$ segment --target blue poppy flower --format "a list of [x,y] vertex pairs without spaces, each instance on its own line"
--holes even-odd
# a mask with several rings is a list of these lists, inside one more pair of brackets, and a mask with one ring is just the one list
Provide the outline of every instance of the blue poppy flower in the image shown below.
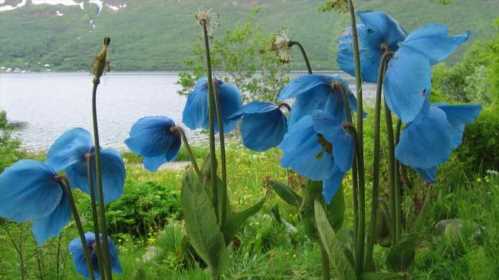
[[310,75],[303,75],[291,81],[288,85],[283,88],[279,94],[278,99],[283,100],[295,98],[294,104],[290,114],[288,122],[290,126],[297,122],[303,117],[312,113],[316,110],[324,111],[343,121],[346,117],[345,108],[342,94],[340,90],[334,86],[336,84],[341,85],[346,92],[351,110],[355,112],[357,106],[355,97],[344,80],[337,76],[317,75],[314,74]]
[[[89,132],[81,128],[74,128],[66,132],[56,140],[49,149],[47,156],[47,164],[58,172],[64,171],[70,182],[72,187],[76,187],[89,194],[86,156],[94,153],[94,147]],[[126,173],[124,163],[118,151],[111,149],[101,150],[101,159],[104,199],[106,204],[118,199],[122,194]],[[95,157],[93,156],[91,161],[92,167],[95,171]]]
[[0,176],[0,216],[17,222],[32,221],[32,230],[38,245],[42,245],[51,237],[58,235],[64,226],[70,221],[71,211],[67,196],[57,177],[57,173],[49,166],[41,162],[30,160],[21,160],[5,170]]
[[138,120],[132,127],[129,138],[125,140],[125,144],[135,153],[144,157],[144,166],[151,171],[155,171],[163,164],[172,160],[174,160],[181,146],[181,139],[180,134],[171,130],[176,126],[173,120],[164,116],[154,116],[152,117],[145,117]]
[[[404,40],[406,36],[406,32],[398,22],[390,16],[382,12],[376,11],[365,11],[357,13],[361,22],[357,27],[359,36],[360,46],[361,66],[362,80],[373,83],[377,82],[380,61],[385,50],[396,51],[398,48],[398,44]],[[352,75],[355,75],[355,70],[353,54],[353,39],[350,27],[340,36],[338,48],[339,48],[337,62],[342,70]]]
[[[208,82],[206,78],[198,80],[193,90],[189,95],[183,112],[183,123],[191,129],[209,129],[209,123]],[[218,95],[219,106],[221,110],[222,120],[224,128],[224,132],[229,132],[236,128],[237,120],[228,118],[241,108],[241,96],[239,90],[234,86],[215,79],[214,82],[215,90]],[[218,131],[218,126],[215,115],[215,131]]]
[[[423,105],[431,90],[431,84],[432,66],[448,57],[454,50],[469,39],[469,32],[449,37],[447,27],[443,25],[431,24],[423,27],[407,35],[403,28],[390,16],[382,12],[374,11],[358,13],[361,24],[357,27],[359,35],[362,79],[367,82],[377,82],[380,61],[384,51],[389,51],[395,54],[388,64],[384,82],[385,86],[385,100],[389,108],[405,123],[413,121],[422,109]],[[350,30],[340,37],[337,61],[341,69],[354,76],[355,70],[353,55],[352,36]]]
[[[89,278],[89,273],[86,262],[84,248],[80,238],[75,238],[70,242],[69,246],[69,250],[72,256],[73,261],[76,267],[76,271],[86,278]],[[92,232],[88,232],[84,234],[87,243],[85,247],[90,249],[90,257],[95,279],[101,279],[101,275],[99,273],[99,265],[96,253],[96,245],[95,234]],[[111,264],[112,272],[117,273],[122,273],[122,268],[118,256],[118,252],[116,247],[110,238],[108,241],[108,248],[111,259]]]
[[342,179],[347,171],[351,168],[354,154],[354,141],[351,135],[342,127],[343,121],[327,113],[315,111],[312,115],[305,116],[294,125],[290,129],[279,146],[283,152],[283,156],[281,160],[281,166],[292,169],[301,175],[316,181],[320,180],[323,181],[323,194],[325,201],[329,203],[339,188],[341,184]]
[[465,125],[473,122],[478,116],[481,109],[480,105],[448,105],[444,104],[438,105],[429,105],[427,101],[422,111],[414,121],[408,124],[403,131],[395,152],[397,159],[402,163],[413,168],[422,175],[425,180],[432,182],[435,180],[437,166],[448,159],[452,151],[456,149],[461,143]]
[[245,105],[230,118],[237,119],[241,118],[240,130],[242,135],[243,143],[249,149],[256,151],[265,151],[280,144],[287,130],[287,121],[286,117],[278,106],[272,103],[255,101]]
[[388,64],[384,82],[385,86],[385,100],[390,110],[396,114],[405,123],[413,121],[422,109],[425,101],[430,93],[431,87],[432,65],[441,61],[449,56],[454,50],[469,39],[469,32],[455,36],[448,36],[447,26],[432,24],[423,27],[411,33],[400,45],[400,47]]

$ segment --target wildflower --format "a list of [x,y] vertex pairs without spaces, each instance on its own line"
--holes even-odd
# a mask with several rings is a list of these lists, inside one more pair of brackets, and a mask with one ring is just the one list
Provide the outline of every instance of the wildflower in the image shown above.
[[0,176],[0,216],[17,222],[32,221],[32,231],[39,246],[43,245],[47,239],[57,235],[70,220],[71,212],[67,195],[62,187],[60,178],[52,168],[46,164],[42,162],[31,160],[22,160],[17,162],[3,172]]
[[237,119],[241,118],[241,124],[240,129],[243,140],[243,144],[251,150],[260,151],[264,151],[276,146],[281,142],[287,130],[287,120],[280,107],[272,103],[256,101],[245,105],[237,112],[230,117]]
[[[77,272],[86,278],[90,277],[86,262],[84,249],[80,238],[76,238],[71,241],[69,245],[69,250],[72,256]],[[86,246],[90,251],[90,257],[91,263],[94,273],[95,279],[101,279],[99,272],[99,264],[97,259],[96,250],[96,245],[95,234],[92,232],[85,233],[85,238],[87,243]],[[122,268],[118,256],[118,252],[114,244],[109,238],[108,247],[110,257],[112,272],[117,273],[122,273]]]
[[177,155],[181,145],[181,139],[179,133],[174,130],[175,124],[173,120],[165,116],[154,116],[152,117],[145,117],[138,120],[133,126],[130,132],[130,137],[124,141],[129,149],[138,154],[144,157],[144,166],[151,171],[155,171],[164,163],[173,160]]
[[323,196],[326,202],[330,202],[339,188],[345,174],[352,166],[354,151],[354,141],[352,137],[343,127],[343,121],[327,113],[316,111],[312,115],[308,115],[302,118],[294,125],[290,127],[290,131],[286,134],[282,142],[279,146],[283,151],[283,156],[281,160],[281,165],[287,168],[291,168],[299,174],[315,181],[321,180],[323,183]]
[[343,93],[347,94],[349,105],[352,111],[356,111],[356,100],[349,88],[347,83],[337,76],[313,75],[303,75],[293,80],[285,87],[281,91],[278,96],[279,100],[283,100],[291,98],[295,98],[292,110],[289,119],[289,124],[292,125],[297,122],[303,117],[310,114],[316,110],[322,110],[343,121],[346,117],[344,104]]
[[427,102],[422,111],[414,121],[408,124],[401,134],[400,141],[396,148],[395,153],[398,160],[402,163],[416,169],[427,181],[431,182],[435,180],[437,166],[445,161],[449,158],[452,151],[459,147],[462,141],[465,125],[473,122],[478,116],[481,109],[480,105],[449,105],[445,104],[435,105],[431,105]]
[[[90,193],[88,182],[87,165],[87,157],[91,158],[92,169],[95,169],[94,149],[89,132],[81,128],[75,128],[67,131],[55,141],[48,151],[47,158],[47,164],[58,172],[64,171],[70,182],[72,187],[76,187],[87,193]],[[125,177],[126,173],[124,163],[118,151],[111,149],[103,149],[101,153],[103,189],[105,195],[104,200],[106,204],[117,199],[122,195]]]
[[[361,46],[362,77],[365,82],[376,82],[382,55],[386,53],[393,53],[393,57],[389,62],[384,80],[385,88],[385,100],[389,108],[405,123],[413,121],[423,108],[424,103],[430,93],[431,87],[432,65],[440,62],[445,59],[470,37],[469,32],[454,36],[449,36],[447,27],[443,25],[431,24],[422,27],[407,35],[403,28],[391,17],[382,12],[371,11],[358,13],[361,23],[358,27]],[[339,45],[338,62],[342,70],[353,75],[355,68],[353,60],[352,39],[351,32],[346,32],[340,39]]]
[[[206,78],[202,78],[196,82],[196,84],[193,90],[189,95],[183,113],[183,123],[191,129],[208,129],[209,125],[208,118],[209,118],[208,89],[208,82]],[[238,111],[241,106],[241,98],[239,90],[233,85],[214,79],[214,89],[218,97],[219,107],[221,111],[222,121],[224,128],[224,132],[229,132],[236,128],[237,119],[230,119],[229,117]],[[215,131],[218,131],[218,124],[215,120]]]
[[279,32],[281,33],[275,35],[272,40],[271,50],[273,50],[277,55],[282,63],[289,63],[290,61],[291,56],[290,51],[290,40],[287,34],[283,31]]

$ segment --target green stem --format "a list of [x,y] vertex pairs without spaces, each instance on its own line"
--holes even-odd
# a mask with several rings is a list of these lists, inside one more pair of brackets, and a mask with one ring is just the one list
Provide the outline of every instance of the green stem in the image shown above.
[[357,274],[360,275],[363,269],[364,255],[364,247],[365,239],[364,241],[365,229],[365,181],[364,158],[363,129],[363,104],[362,85],[361,66],[360,55],[359,38],[356,21],[355,9],[353,0],[348,0],[349,8],[351,18],[353,45],[353,51],[355,66],[356,90],[356,95],[358,104],[357,115],[357,123],[356,128],[357,136],[356,140],[357,144],[356,148],[358,156],[357,158],[358,166],[358,180],[359,219],[359,236],[357,242],[360,242],[357,246],[358,253]]
[[368,231],[366,253],[366,262],[365,260],[366,271],[374,271],[373,253],[376,231],[377,215],[379,204],[379,193],[380,169],[381,147],[380,135],[381,121],[381,105],[383,85],[384,76],[388,62],[391,56],[391,53],[385,53],[382,57],[379,70],[375,103],[374,128],[373,171],[373,182],[371,208],[371,218]]
[[184,130],[180,127],[174,127],[174,130],[178,132],[180,135],[189,155],[195,171],[197,174],[200,180],[202,179],[202,175],[198,164],[197,163],[196,159],[189,143]]
[[[94,180],[95,176],[94,171],[92,164],[92,156],[94,156],[90,153],[86,155],[87,173],[88,184],[90,193],[91,203],[92,215],[94,226],[94,230],[96,242],[96,251],[97,259],[99,264],[105,264],[104,261],[102,245],[101,240],[101,236],[98,217],[98,212],[96,200],[96,196]],[[105,275],[104,265],[98,265],[100,275]]]
[[321,254],[322,270],[322,277],[324,280],[328,280],[331,278],[330,273],[330,266],[329,255],[328,255],[326,250],[325,250],[324,246],[320,240],[319,241],[320,250]]
[[104,247],[103,254],[106,279],[111,280],[112,276],[110,261],[109,250],[108,237],[105,213],[105,208],[102,175],[100,144],[98,125],[97,110],[97,89],[100,82],[100,79],[96,77],[93,81],[92,102],[92,111],[93,131],[94,137],[95,159],[95,172],[96,178],[97,196],[99,199],[99,214],[100,228],[102,236],[102,246]]
[[218,99],[218,93],[214,88],[214,98],[216,114],[218,130],[219,130],[220,151],[221,157],[221,164],[222,182],[224,187],[222,191],[220,215],[220,224],[223,225],[225,224],[226,216],[226,211],[225,211],[227,203],[228,198],[227,189],[227,177],[226,158],[225,141],[224,128],[221,109],[222,111],[221,105]]
[[209,92],[208,98],[209,102],[209,136],[210,158],[211,163],[210,170],[210,176],[211,184],[213,189],[213,193],[214,205],[217,210],[217,216],[220,220],[221,216],[221,213],[219,213],[218,200],[218,190],[216,182],[217,181],[216,166],[217,159],[216,159],[215,136],[214,124],[215,116],[215,104],[214,95],[215,97],[213,81],[211,60],[209,39],[207,23],[206,20],[202,22],[205,47],[206,60],[207,70],[208,88]]
[[393,244],[397,243],[399,239],[399,221],[398,204],[399,204],[396,187],[397,185],[395,182],[396,168],[394,150],[394,136],[392,115],[389,109],[385,103],[385,116],[387,131],[387,136],[389,160],[389,182],[391,193],[391,201],[392,225],[392,230],[393,234],[392,238]]
[[65,178],[60,178],[60,184],[63,188],[68,198],[69,203],[72,211],[73,216],[80,238],[88,271],[89,273],[89,278],[93,280],[94,278],[94,274],[88,245],[85,237],[85,233],[78,212],[71,189],[68,182]]
[[306,64],[307,69],[309,74],[313,74],[312,69],[310,62],[308,58],[308,56],[302,44],[297,41],[290,41],[288,44],[289,47],[291,47],[295,45],[299,47],[300,50],[304,60]]

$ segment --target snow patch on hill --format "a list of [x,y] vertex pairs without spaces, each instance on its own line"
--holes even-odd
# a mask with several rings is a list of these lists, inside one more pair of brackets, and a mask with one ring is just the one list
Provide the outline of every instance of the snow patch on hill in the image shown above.
[[[105,7],[113,11],[118,11],[127,7],[127,3],[113,5],[106,3],[102,0],[90,0],[80,1],[76,2],[75,0],[33,0],[30,2],[34,5],[51,5],[74,6],[79,6],[83,10],[85,9],[85,5],[88,4],[97,6],[99,15],[101,11]],[[15,10],[27,6],[27,0],[23,0],[16,4],[10,4],[5,0],[0,0],[0,12],[6,12]],[[59,12],[58,15],[63,12]]]

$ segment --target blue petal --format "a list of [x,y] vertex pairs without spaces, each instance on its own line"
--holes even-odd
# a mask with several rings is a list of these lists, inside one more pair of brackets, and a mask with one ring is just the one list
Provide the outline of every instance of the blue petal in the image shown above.
[[170,118],[162,116],[156,116],[154,117],[146,117],[142,118],[135,123],[130,132],[130,137],[125,142],[126,144],[133,152],[145,157],[155,157],[167,153],[170,149],[175,148],[174,144],[178,142],[181,137],[177,134],[173,133],[169,130],[176,124]]
[[455,149],[461,145],[465,127],[465,125],[473,122],[479,115],[481,110],[481,106],[476,104],[468,104],[464,105],[438,105],[438,107],[444,111],[450,124],[452,129],[451,140],[452,144],[452,148]]
[[422,114],[406,127],[402,133],[399,144],[397,145],[395,153],[397,158],[400,162],[413,168],[418,168],[425,169],[436,166],[441,163],[445,162],[449,157],[452,151],[451,142],[451,128],[444,112],[436,106],[432,106],[426,111],[422,112]]
[[32,225],[32,231],[39,246],[42,246],[49,238],[57,236],[68,223],[71,217],[71,210],[68,198],[66,194],[64,194],[56,209],[49,215],[43,218],[33,220]]
[[[207,80],[200,80],[189,96],[183,112],[183,121],[190,129],[208,129],[209,108],[208,103],[208,87]],[[222,121],[224,128],[224,132],[230,132],[236,127],[237,121],[236,119],[229,119],[229,117],[238,111],[241,106],[241,98],[239,90],[234,86],[223,82],[219,80],[215,80],[215,89],[218,95],[220,108],[222,117]],[[216,121],[215,124],[215,131],[218,131],[218,126]]]
[[395,113],[404,123],[410,123],[419,114],[430,91],[431,87],[431,66],[428,59],[423,55],[408,48],[400,48],[391,60],[388,67],[384,82],[385,86],[385,100],[391,111]]
[[44,163],[32,160],[21,160],[5,170],[0,176],[0,216],[18,222],[42,218],[47,216],[53,212],[59,204],[63,195],[63,190],[55,178],[56,175],[54,170]]
[[306,93],[309,95],[308,93],[317,87],[322,87],[325,91],[325,86],[330,88],[334,77],[323,75],[318,75],[312,74],[314,75],[304,75],[297,78],[293,80],[280,91],[278,98],[279,100],[283,100],[296,97]]
[[240,129],[242,136],[244,145],[251,150],[260,151],[264,151],[280,144],[287,130],[287,122],[286,118],[279,108],[276,107],[273,111],[269,111],[265,113],[254,113],[245,115],[242,120]]
[[145,157],[143,162],[146,169],[152,172],[153,172],[157,171],[159,167],[163,164],[167,162],[166,156],[164,155],[159,155],[161,156],[153,157]]
[[345,173],[341,171],[337,168],[335,167],[331,176],[325,180],[323,180],[323,197],[326,203],[329,204],[341,186],[342,181],[344,177]]
[[208,126],[209,109],[208,108],[208,89],[206,79],[205,82],[200,81],[199,83],[189,95],[183,112],[183,116],[182,120],[185,125],[191,129],[207,128]]
[[354,155],[354,140],[351,134],[343,129],[342,123],[332,116],[326,113],[320,112],[314,112],[313,117],[314,129],[321,134],[332,144],[333,154],[336,166],[340,171],[345,172],[349,170],[352,166]]
[[[89,276],[89,272],[87,268],[87,264],[86,263],[84,250],[80,239],[79,237],[72,240],[69,244],[68,248],[72,256],[73,262],[76,268],[76,271],[86,278],[90,277]],[[91,246],[95,241],[95,234],[91,232],[87,232],[85,235],[86,242],[85,246]],[[97,270],[97,263],[94,259],[93,265],[95,276],[98,276]]]
[[[122,195],[126,172],[123,160],[118,152],[112,149],[106,149],[101,152],[102,173],[104,197],[105,203],[107,204],[117,199]],[[80,188],[83,192],[90,193],[88,182],[86,161],[80,161],[68,167],[65,171],[68,178],[72,186]],[[95,170],[94,162],[92,162],[92,168]],[[98,193],[96,190],[96,196]]]
[[360,20],[367,28],[370,39],[366,41],[370,44],[370,48],[379,48],[383,42],[393,51],[396,51],[398,47],[398,43],[403,41],[406,37],[406,33],[400,25],[395,19],[381,11],[364,11],[358,13]]
[[324,110],[326,104],[330,95],[331,91],[330,86],[326,86],[322,85],[324,86],[319,86],[312,89],[306,94],[301,95],[297,96],[292,107],[289,117],[288,122],[289,126],[292,126],[299,121],[305,116],[309,115],[316,110]]
[[426,169],[422,169],[416,168],[415,171],[428,183],[433,183],[436,181],[437,171],[437,167],[431,167]]
[[235,113],[228,118],[231,119],[238,119],[244,115],[247,114],[261,114],[266,113],[280,108],[273,103],[257,101],[254,101],[244,105]]
[[330,177],[334,167],[334,161],[333,156],[324,149],[319,142],[319,136],[315,131],[313,127],[312,116],[306,116],[293,126],[290,129],[279,146],[283,151],[283,156],[281,160],[281,165],[286,168],[291,168],[301,175],[309,178],[313,180],[322,180]]
[[457,49],[462,44],[468,40],[470,36],[469,32],[454,36],[448,36],[448,26],[436,24],[430,24],[422,27],[411,33],[401,45],[408,47],[423,54],[430,60],[433,65],[445,59]]
[[115,273],[122,273],[122,268],[119,259],[118,255],[118,251],[114,243],[110,238],[108,244],[110,245],[108,245],[111,258],[111,263],[112,271]]
[[49,149],[47,156],[47,164],[58,172],[64,169],[68,166],[84,158],[85,154],[89,152],[92,146],[91,134],[86,130],[82,128],[75,128],[67,131],[55,141]]

